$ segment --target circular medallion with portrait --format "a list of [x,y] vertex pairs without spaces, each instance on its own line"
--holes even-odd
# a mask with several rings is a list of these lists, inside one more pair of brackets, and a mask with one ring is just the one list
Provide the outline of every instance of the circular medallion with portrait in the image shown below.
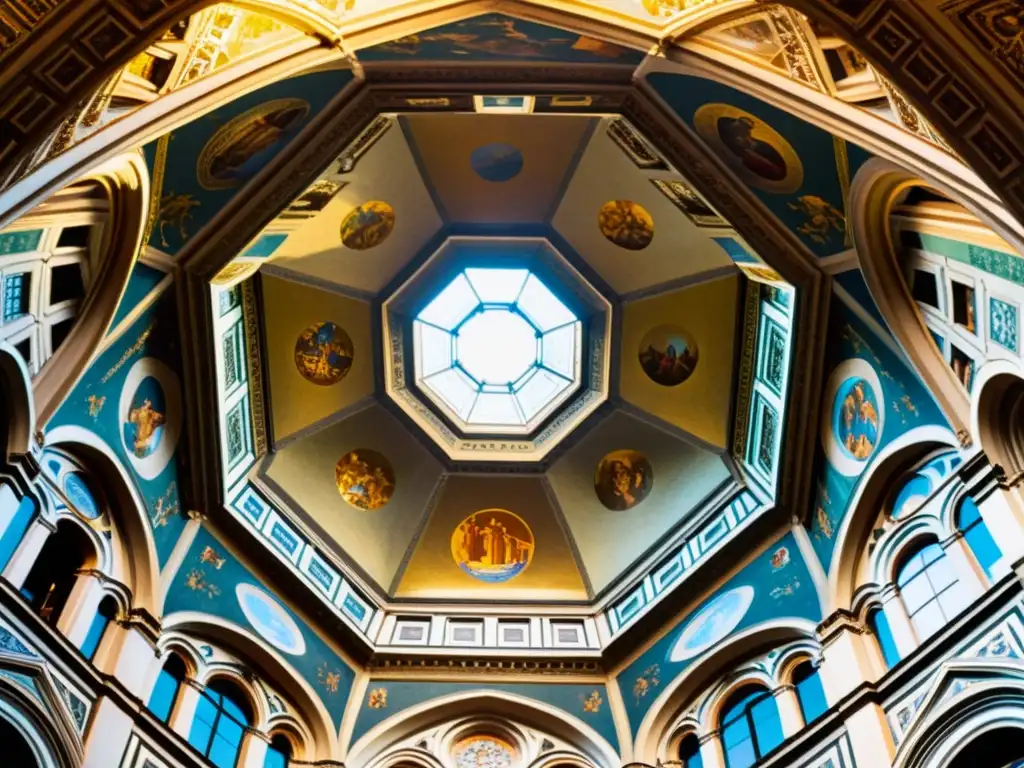
[[648,497],[653,487],[654,477],[652,467],[646,456],[635,450],[617,450],[608,454],[599,462],[595,472],[594,484],[597,497],[608,510],[621,511],[632,509]]

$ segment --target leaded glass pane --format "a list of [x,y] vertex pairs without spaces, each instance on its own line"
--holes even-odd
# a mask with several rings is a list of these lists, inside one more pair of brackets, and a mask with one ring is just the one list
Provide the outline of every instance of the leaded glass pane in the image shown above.
[[528,319],[542,331],[546,331],[576,320],[571,311],[555,297],[553,293],[535,276],[531,274],[526,281],[518,301],[518,306]]
[[419,313],[418,318],[444,329],[452,330],[480,303],[465,275],[461,274],[447,286]]
[[510,304],[516,301],[529,274],[529,270],[509,269],[468,269],[464,272],[481,301],[488,303]]
[[427,377],[451,367],[453,344],[452,336],[447,332],[430,325],[416,321],[415,326],[418,373],[419,377]]

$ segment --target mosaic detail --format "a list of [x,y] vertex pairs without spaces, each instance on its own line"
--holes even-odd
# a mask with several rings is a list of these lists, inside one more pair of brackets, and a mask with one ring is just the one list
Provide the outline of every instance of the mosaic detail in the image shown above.
[[347,374],[351,368],[354,356],[354,345],[346,331],[340,326],[332,322],[324,321],[308,327],[299,336],[295,344],[294,359],[297,370],[301,376],[311,383],[323,386],[328,386],[340,382]]
[[368,201],[350,211],[341,223],[340,232],[342,242],[345,247],[355,250],[366,250],[377,246],[384,242],[393,231],[396,219],[394,210],[388,203],[380,201]]
[[654,223],[650,214],[640,205],[628,200],[615,200],[605,203],[600,209],[598,215],[598,227],[604,237],[617,246],[629,250],[641,250],[649,246],[654,236]]
[[974,245],[968,245],[969,265],[1019,285],[1024,285],[1024,259],[1010,254]]
[[288,219],[305,219],[310,218],[323,211],[334,198],[348,183],[322,179],[315,182],[301,195],[292,202],[281,214],[281,218]]
[[694,115],[694,126],[697,132],[719,157],[746,183],[752,187],[776,194],[788,194],[797,191],[803,185],[804,173],[802,163],[789,142],[769,125],[755,116],[731,105],[714,103],[702,106]]
[[212,136],[203,149],[197,163],[197,179],[203,187],[210,190],[228,189],[238,187],[253,178],[280,149],[285,144],[293,138],[310,113],[310,104],[302,99],[286,98],[264,103],[229,121]]
[[450,545],[453,559],[462,571],[479,580],[492,583],[506,582],[523,572],[531,562],[535,551],[535,539],[532,531],[526,522],[516,514],[503,509],[485,509],[467,517],[453,532]]
[[644,372],[650,380],[659,385],[667,387],[673,387],[683,383],[692,375],[698,363],[699,351],[696,343],[688,333],[678,327],[667,325],[662,325],[649,330],[642,339],[638,355],[639,362]]
[[36,656],[20,639],[4,627],[0,626],[0,651],[11,654],[29,656]]
[[472,736],[462,740],[455,745],[452,754],[455,768],[512,768],[516,752],[508,742],[493,736]]
[[54,676],[52,678],[59,695],[71,714],[79,733],[83,732],[88,714],[88,704],[71,691],[58,677]]
[[992,341],[1013,352],[1018,352],[1018,306],[990,296],[990,307],[989,334]]
[[353,507],[363,510],[375,510],[384,507],[391,498],[395,490],[396,481],[394,471],[389,462],[381,453],[367,449],[357,449],[343,456],[336,464],[336,485],[343,499]]
[[645,454],[632,450],[618,450],[608,454],[599,462],[595,472],[594,487],[599,500],[609,510],[622,511],[631,509],[645,500],[653,489],[654,479],[653,469]]
[[761,399],[760,404],[759,435],[758,433],[756,460],[758,466],[766,475],[771,476],[774,468],[775,449],[778,427],[778,416],[775,410]]
[[761,378],[777,393],[781,396],[786,367],[786,335],[779,327],[773,324],[768,324],[767,337],[762,357],[763,363]]
[[650,170],[657,169],[663,169],[667,166],[661,157],[633,128],[627,121],[621,118],[614,118],[608,124],[607,133],[637,167]]
[[685,183],[681,181],[668,181],[652,178],[651,183],[675,205],[695,226],[716,228],[728,226],[727,222],[718,215],[696,192]]

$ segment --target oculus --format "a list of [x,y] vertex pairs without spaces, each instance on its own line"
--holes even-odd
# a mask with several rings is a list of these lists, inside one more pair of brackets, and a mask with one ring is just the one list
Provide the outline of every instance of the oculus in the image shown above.
[[284,653],[300,656],[305,653],[306,647],[304,638],[297,624],[278,601],[253,585],[246,583],[239,583],[236,587],[236,598],[246,619],[259,635],[271,645]]
[[604,237],[617,246],[630,250],[641,250],[650,245],[654,235],[654,224],[651,215],[640,204],[627,200],[615,200],[605,203],[600,209],[598,215],[598,227]]
[[253,178],[280,149],[295,136],[309,114],[311,106],[303,99],[287,98],[270,101],[256,107],[231,120],[217,131],[204,146],[197,163],[197,177],[200,184],[209,191],[238,187]]
[[821,440],[828,460],[838,471],[847,476],[859,475],[877,448],[884,428],[884,401],[881,384],[877,374],[868,362],[858,357],[841,363],[832,373],[826,385],[824,402],[831,404],[821,424]]
[[477,735],[460,740],[453,748],[453,758],[456,768],[512,768],[514,763],[515,751],[513,747],[504,740],[491,736]]
[[755,589],[747,584],[723,593],[716,597],[688,621],[669,653],[668,662],[681,662],[694,658],[721,641],[738,627],[752,604],[755,594]]
[[477,148],[470,154],[470,164],[475,173],[482,179],[492,182],[502,182],[510,180],[519,174],[523,167],[524,162],[522,153],[512,145],[501,143],[492,143]]
[[299,336],[295,344],[294,357],[296,367],[301,376],[314,384],[326,386],[334,384],[342,380],[350,370],[354,355],[353,342],[345,330],[333,322],[325,321],[307,327]]
[[388,203],[380,201],[368,201],[350,211],[342,221],[340,229],[341,241],[346,248],[357,250],[366,250],[377,246],[384,242],[395,228],[395,212]]
[[746,183],[752,187],[776,194],[790,194],[803,185],[804,173],[800,159],[787,140],[766,123],[750,113],[727,104],[713,103],[702,106],[694,115],[694,124],[696,131],[724,162]]
[[599,500],[608,510],[619,511],[631,509],[647,498],[653,487],[654,479],[653,470],[647,458],[642,453],[632,450],[619,450],[608,454],[598,463],[595,473],[594,486]]
[[336,485],[343,499],[353,507],[363,510],[375,510],[384,507],[392,497],[396,484],[394,472],[389,462],[381,453],[368,449],[357,449],[346,454],[336,463]]
[[667,325],[662,325],[653,328],[646,333],[641,342],[638,354],[638,360],[644,372],[651,381],[664,387],[674,387],[686,381],[693,374],[698,362],[698,347],[690,335],[678,327]]
[[417,316],[413,324],[416,385],[464,430],[495,434],[522,434],[531,431],[576,389],[581,380],[582,326],[576,316],[528,269],[468,268],[456,276]]
[[182,411],[180,385],[176,375],[168,366],[155,358],[145,357],[136,362],[125,377],[119,400],[119,411],[122,445],[134,470],[143,478],[149,480],[155,479],[166,467],[173,456],[180,432]]
[[470,515],[453,532],[451,540],[451,551],[456,564],[466,573],[479,580],[492,583],[509,581],[526,569],[533,557],[534,551],[534,536],[526,522],[514,513],[500,509],[485,509]]

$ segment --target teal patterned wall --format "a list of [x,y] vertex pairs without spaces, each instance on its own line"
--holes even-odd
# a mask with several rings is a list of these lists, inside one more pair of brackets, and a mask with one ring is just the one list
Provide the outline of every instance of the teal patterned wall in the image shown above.
[[144,502],[161,566],[166,562],[186,523],[179,495],[182,462],[179,449],[184,443],[184,417],[180,378],[181,364],[180,335],[174,290],[167,290],[96,358],[47,425],[47,432],[62,426],[80,427],[97,435],[120,461]]
[[694,76],[655,71],[647,76],[647,81],[668,106],[690,125],[715,154],[751,189],[778,218],[797,234],[807,247],[818,256],[828,256],[851,248],[846,219],[846,203],[851,178],[871,154],[774,106],[725,85]]
[[605,686],[600,683],[506,683],[454,682],[371,679],[359,711],[352,738],[353,744],[369,730],[404,710],[431,700],[457,693],[476,691],[497,691],[533,699],[562,710],[590,726],[615,748],[619,749],[618,740]]
[[838,535],[852,499],[860,483],[868,474],[876,457],[887,444],[910,429],[926,426],[949,427],[945,418],[908,364],[868,327],[855,311],[839,301],[832,301],[826,364],[827,381],[823,401],[823,416],[816,454],[817,491],[810,526],[812,544],[825,570],[830,568]]
[[156,212],[149,234],[148,244],[172,256],[301,131],[354,76],[350,70],[330,70],[285,79],[247,94],[143,147],[153,183],[153,194],[160,201],[151,208]]
[[246,567],[210,532],[203,528],[193,542],[169,589],[165,606],[165,618],[179,611],[195,611],[226,620],[254,633],[282,655],[300,676],[317,692],[336,725],[340,725],[355,675],[346,662],[305,622],[276,597],[271,589]]
[[792,533],[787,533],[764,551],[685,617],[666,635],[654,644],[621,672],[617,679],[622,693],[632,732],[636,733],[652,704],[669,684],[701,658],[732,635],[762,622],[793,618],[819,622],[822,618],[818,593]]

